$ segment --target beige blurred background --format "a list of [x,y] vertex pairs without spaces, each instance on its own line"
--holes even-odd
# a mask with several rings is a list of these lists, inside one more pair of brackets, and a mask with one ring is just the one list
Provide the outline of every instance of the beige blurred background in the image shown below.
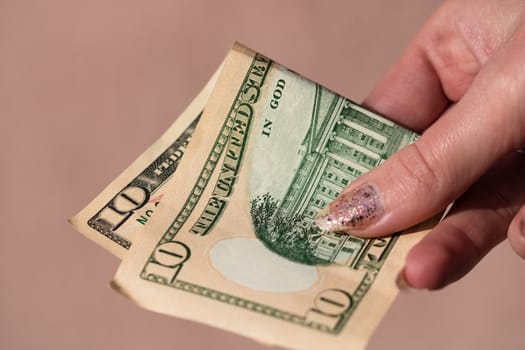
[[[108,283],[120,262],[69,227],[65,219],[78,211],[150,144],[155,140],[192,99],[219,64],[234,40],[238,41],[354,100],[362,100],[439,2],[434,0],[310,1],[177,1],[99,0],[83,1],[61,0],[36,1],[0,0],[0,165],[0,215],[3,229],[0,238],[0,349],[96,349],[265,349],[261,344],[213,328],[141,310],[109,288]],[[442,291],[403,293],[394,304],[372,339],[368,350],[391,349],[524,349],[525,265],[503,242],[466,278]]]

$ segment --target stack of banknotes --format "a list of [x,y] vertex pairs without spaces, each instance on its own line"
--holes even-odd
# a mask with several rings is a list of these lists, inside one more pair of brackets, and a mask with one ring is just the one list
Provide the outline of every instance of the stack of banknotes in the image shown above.
[[319,229],[314,222],[316,215],[352,181],[416,139],[416,134],[303,77],[266,57],[236,43],[218,70],[191,104],[169,129],[84,209],[70,220],[75,229],[123,260],[111,284],[119,292],[140,306],[154,311],[200,322],[249,337],[265,343],[295,349],[362,349],[398,292],[395,281],[407,252],[431,227],[432,222],[385,238],[367,239]]

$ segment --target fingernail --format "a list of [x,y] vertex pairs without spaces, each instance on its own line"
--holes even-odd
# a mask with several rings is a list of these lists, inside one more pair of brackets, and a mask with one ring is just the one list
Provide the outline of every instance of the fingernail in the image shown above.
[[396,279],[396,284],[399,289],[399,290],[407,292],[413,289],[410,285],[406,280],[404,276],[404,272],[403,270],[399,272]]
[[367,184],[347,193],[343,194],[317,215],[316,223],[320,229],[331,231],[354,230],[365,228],[376,221],[385,213],[379,197],[374,187]]
[[523,238],[525,238],[525,216],[523,217],[522,218],[520,224],[520,232]]

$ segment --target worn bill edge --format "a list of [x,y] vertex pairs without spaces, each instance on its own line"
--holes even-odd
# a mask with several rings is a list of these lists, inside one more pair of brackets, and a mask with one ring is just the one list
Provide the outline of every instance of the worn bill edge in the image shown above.
[[[91,201],[79,212],[68,220],[68,221],[75,229],[106,250],[121,259],[125,256],[129,248],[106,236],[88,225],[88,220],[99,210],[110,203],[113,198],[119,193],[148,166],[150,159],[155,160],[158,156],[162,154],[166,146],[170,146],[202,113],[217,81],[217,79],[222,68],[222,63],[210,79],[198,94],[162,135],[142,153],[113,180]],[[130,236],[125,238],[131,245],[135,237]],[[114,188],[118,188],[118,192],[115,193]]]

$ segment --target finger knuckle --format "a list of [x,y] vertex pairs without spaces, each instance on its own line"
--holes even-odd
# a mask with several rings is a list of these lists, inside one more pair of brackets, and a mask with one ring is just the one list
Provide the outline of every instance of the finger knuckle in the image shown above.
[[417,142],[415,142],[408,146],[401,152],[398,153],[398,162],[401,167],[401,172],[400,177],[405,184],[406,190],[415,190],[422,193],[432,193],[439,190],[441,187],[442,178],[438,173],[437,169],[430,160],[428,153],[423,151],[419,146]]

